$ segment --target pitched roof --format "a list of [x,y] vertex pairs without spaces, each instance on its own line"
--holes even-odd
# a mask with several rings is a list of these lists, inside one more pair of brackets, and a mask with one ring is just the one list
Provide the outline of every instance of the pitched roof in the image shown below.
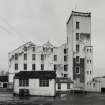
[[44,42],[43,47],[53,48],[54,47],[49,41],[45,43]]
[[0,76],[0,82],[8,82],[8,76]]
[[20,71],[19,73],[15,74],[14,80],[15,79],[27,79],[31,78],[32,79],[36,78],[43,79],[51,79],[56,78],[56,74],[55,71]]

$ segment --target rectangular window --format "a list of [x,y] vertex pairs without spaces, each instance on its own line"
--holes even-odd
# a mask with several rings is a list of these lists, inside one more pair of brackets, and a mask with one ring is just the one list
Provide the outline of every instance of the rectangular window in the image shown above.
[[24,47],[24,51],[27,51],[27,47]]
[[43,79],[45,80],[40,79],[39,82],[39,86],[42,87],[49,87],[49,80],[47,79]]
[[53,48],[51,48],[51,52],[53,52]]
[[79,68],[79,67],[80,66],[76,67],[76,73],[80,73]]
[[64,61],[67,61],[67,56],[64,56]]
[[61,85],[62,84],[58,83],[58,89],[61,89]]
[[24,60],[27,60],[27,54],[25,52],[24,56]]
[[76,29],[79,29],[80,22],[76,22]]
[[15,70],[18,70],[18,64],[15,64]]
[[79,33],[76,33],[76,40],[79,40]]
[[76,52],[79,52],[79,45],[76,45]]
[[44,64],[41,64],[41,70],[44,70]]
[[24,64],[24,70],[27,70],[27,64]]
[[32,70],[34,71],[36,69],[36,65],[34,64],[32,64]]
[[32,47],[33,52],[35,52],[35,47]]
[[32,60],[35,60],[36,56],[35,54],[32,54]]
[[29,80],[27,79],[20,79],[19,82],[19,86],[24,87],[25,86],[29,86]]
[[79,62],[79,56],[76,56],[76,62]]
[[70,89],[70,83],[67,83],[67,89]]
[[68,75],[66,74],[64,74],[64,76],[66,79]]
[[54,65],[54,71],[58,70],[57,69],[57,65],[55,63]]
[[64,54],[67,54],[67,49],[64,49]]
[[68,71],[68,65],[64,65],[64,71]]
[[54,61],[57,61],[57,55],[54,55]]
[[18,60],[18,54],[15,54],[15,60]]
[[42,53],[41,55],[41,59],[43,62],[44,58],[44,55]]

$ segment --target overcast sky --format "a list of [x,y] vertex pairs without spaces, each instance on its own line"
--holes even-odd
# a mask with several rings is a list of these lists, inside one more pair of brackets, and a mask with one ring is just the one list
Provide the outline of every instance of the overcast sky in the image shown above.
[[82,11],[87,12],[91,12],[92,14],[92,39],[92,43],[94,47],[94,69],[95,75],[99,76],[100,75],[105,75],[105,11],[104,13],[105,7],[105,0],[0,0],[0,68],[3,69],[8,70],[8,53],[12,50],[29,41],[31,41],[38,45],[42,45],[44,43],[49,40],[53,45],[58,46],[66,42],[66,23],[70,15],[72,10]]

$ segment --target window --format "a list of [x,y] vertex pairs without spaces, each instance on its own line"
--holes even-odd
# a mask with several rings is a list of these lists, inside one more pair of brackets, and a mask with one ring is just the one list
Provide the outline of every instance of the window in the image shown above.
[[87,51],[88,53],[88,48]]
[[18,64],[15,64],[15,70],[18,70]]
[[91,70],[90,73],[91,75]]
[[76,52],[79,52],[79,45],[76,45]]
[[57,69],[57,65],[55,63],[54,65],[54,71],[58,70]]
[[61,85],[62,84],[58,83],[58,89],[61,89]]
[[36,68],[35,64],[32,64],[32,70],[35,70]]
[[67,89],[70,89],[70,83],[67,83]]
[[39,86],[42,87],[49,87],[49,80],[45,79],[45,80],[40,79],[39,82]]
[[76,29],[80,29],[79,28],[80,23],[78,22],[76,22]]
[[54,55],[54,61],[57,61],[57,55]]
[[51,48],[51,52],[53,52],[53,48]]
[[24,51],[27,51],[27,47],[24,47]]
[[91,64],[91,59],[90,62]]
[[67,61],[67,56],[64,56],[64,61]]
[[32,47],[33,52],[35,52],[35,47]]
[[15,54],[15,60],[18,60],[18,54]]
[[67,54],[67,49],[64,49],[64,54]]
[[27,64],[24,64],[24,70],[27,70]]
[[89,71],[87,71],[87,74],[89,74]]
[[79,71],[79,67],[76,67],[76,73],[77,73],[81,72]]
[[32,60],[35,60],[36,55],[34,54],[32,54]]
[[44,55],[42,53],[41,55],[41,59],[43,62],[44,58]]
[[27,54],[24,54],[24,60],[27,60]]
[[68,75],[66,74],[64,74],[65,79]]
[[95,83],[93,83],[93,87],[95,87]]
[[79,56],[76,56],[76,62],[79,62]]
[[87,63],[89,63],[89,60],[87,58]]
[[79,40],[79,33],[76,33],[76,40]]
[[64,71],[68,71],[68,65],[64,65]]
[[41,70],[44,70],[44,64],[41,64]]
[[43,47],[43,51],[46,51],[46,49],[47,48]]
[[27,79],[20,79],[19,82],[19,86],[29,86],[29,80]]

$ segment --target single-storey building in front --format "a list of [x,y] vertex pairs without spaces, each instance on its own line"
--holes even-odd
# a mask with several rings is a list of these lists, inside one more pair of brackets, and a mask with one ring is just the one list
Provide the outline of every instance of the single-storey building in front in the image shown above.
[[56,75],[55,71],[20,71],[19,73],[15,74],[14,79],[14,83],[13,81],[14,85],[13,90],[14,90],[14,94],[18,94],[19,95],[24,94],[21,92],[27,92],[26,94],[32,95],[45,96],[55,96],[56,92],[55,86],[56,82],[55,81]]
[[70,78],[66,78],[60,77],[61,78],[56,78],[56,93],[69,93],[73,88],[73,82]]

